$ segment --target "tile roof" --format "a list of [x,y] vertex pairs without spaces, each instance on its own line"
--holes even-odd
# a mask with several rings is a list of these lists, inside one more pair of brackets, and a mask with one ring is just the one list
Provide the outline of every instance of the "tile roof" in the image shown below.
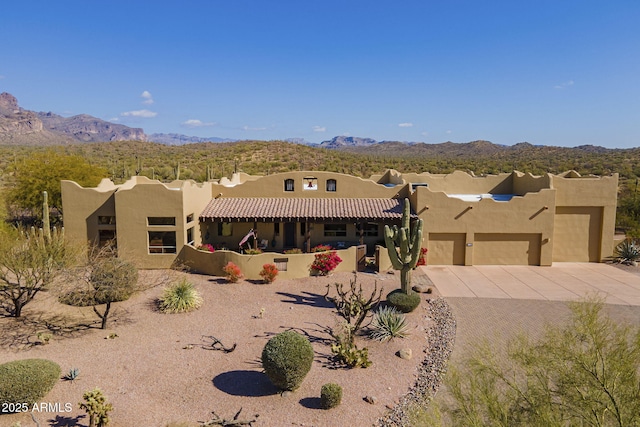
[[230,221],[283,221],[306,220],[327,221],[350,220],[382,220],[386,219],[397,220],[402,218],[402,199],[374,198],[219,198],[211,200],[200,215],[200,219],[208,219]]

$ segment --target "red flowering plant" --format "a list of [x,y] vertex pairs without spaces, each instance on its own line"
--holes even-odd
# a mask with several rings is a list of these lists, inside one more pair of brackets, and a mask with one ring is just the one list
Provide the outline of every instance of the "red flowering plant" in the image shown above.
[[311,266],[311,272],[320,275],[326,275],[330,272],[334,270],[342,261],[335,251],[329,252],[322,252],[315,254],[315,258]]
[[262,269],[259,274],[263,279],[264,283],[270,283],[274,282],[279,271],[278,270],[275,264],[271,263],[266,263],[268,264],[264,264]]
[[416,266],[426,265],[426,256],[428,249],[426,248],[421,248],[420,251],[420,253]]
[[208,244],[203,244],[198,246],[197,249],[200,250],[213,253],[214,251],[215,253],[215,249],[212,244],[206,243]]
[[224,274],[225,272],[226,276],[227,282],[234,283],[241,279],[243,275],[240,269],[237,265],[230,261],[223,267]]

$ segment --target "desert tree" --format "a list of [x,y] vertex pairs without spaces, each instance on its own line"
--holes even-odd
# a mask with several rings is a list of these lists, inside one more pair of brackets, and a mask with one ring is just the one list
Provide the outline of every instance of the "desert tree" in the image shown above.
[[89,163],[85,158],[77,155],[68,155],[52,150],[44,152],[38,152],[30,153],[28,157],[22,159],[11,166],[11,173],[8,183],[6,197],[8,205],[14,209],[26,210],[35,216],[40,215],[42,203],[42,191],[47,191],[49,195],[49,202],[52,208],[62,212],[61,180],[72,180],[83,186],[96,186],[107,174],[106,168]]
[[496,357],[496,349],[486,345],[478,346],[475,353],[458,367],[450,368],[446,381],[450,399],[441,405],[434,405],[414,421],[414,425],[517,426],[640,426],[640,327],[616,323],[602,312],[603,304],[597,300],[571,304],[572,318],[565,326],[547,326],[542,338],[536,341],[523,334],[509,342],[507,356]]
[[14,317],[21,317],[24,306],[33,300],[39,292],[50,288],[58,277],[77,261],[77,251],[65,243],[63,232],[55,229],[49,233],[33,228],[29,230],[21,230],[14,235],[4,235],[0,242],[0,303],[3,309]]

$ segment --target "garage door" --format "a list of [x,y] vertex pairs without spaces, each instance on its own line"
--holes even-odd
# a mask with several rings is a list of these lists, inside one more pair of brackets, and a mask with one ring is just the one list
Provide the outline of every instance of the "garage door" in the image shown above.
[[473,258],[473,265],[540,265],[540,249],[541,235],[532,233],[480,233],[474,235]]
[[601,257],[600,251],[601,241],[602,219],[602,208],[598,207],[557,207],[554,223],[553,250],[553,262],[599,262]]
[[465,251],[466,235],[463,233],[429,233],[429,241],[428,245],[427,262],[430,265],[464,265],[465,261]]

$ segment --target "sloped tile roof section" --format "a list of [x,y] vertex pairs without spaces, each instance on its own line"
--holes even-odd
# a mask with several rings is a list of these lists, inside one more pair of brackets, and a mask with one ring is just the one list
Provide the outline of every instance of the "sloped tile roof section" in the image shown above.
[[[200,220],[237,221],[292,221],[296,220],[329,221],[352,220],[398,220],[402,218],[402,199],[374,198],[219,198],[211,200],[200,215]],[[413,213],[411,217],[418,217]]]

